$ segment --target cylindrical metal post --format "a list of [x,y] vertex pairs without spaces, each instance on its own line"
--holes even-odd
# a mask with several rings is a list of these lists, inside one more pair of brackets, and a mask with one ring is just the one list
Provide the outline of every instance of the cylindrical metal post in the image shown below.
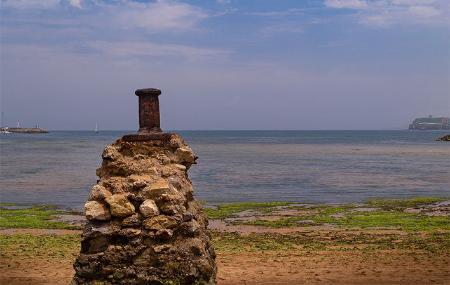
[[139,134],[150,133],[157,133],[162,131],[160,127],[160,119],[159,100],[158,96],[162,93],[159,89],[151,88],[144,89],[139,89],[134,92],[139,98]]

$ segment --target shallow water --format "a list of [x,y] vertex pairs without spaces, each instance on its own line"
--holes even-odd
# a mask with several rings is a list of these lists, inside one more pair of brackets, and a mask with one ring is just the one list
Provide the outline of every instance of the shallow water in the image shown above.
[[[435,138],[445,134],[441,132],[379,131],[181,131],[181,135],[186,139],[200,158],[190,171],[197,197],[208,202],[265,201],[281,200],[304,202],[357,202],[376,197],[450,196],[450,143],[436,142]],[[0,136],[1,158],[1,202],[50,203],[80,209],[86,199],[91,186],[96,182],[95,169],[101,164],[100,155],[103,147],[129,131],[106,131],[101,133],[69,131],[57,131],[39,135],[13,134]]]

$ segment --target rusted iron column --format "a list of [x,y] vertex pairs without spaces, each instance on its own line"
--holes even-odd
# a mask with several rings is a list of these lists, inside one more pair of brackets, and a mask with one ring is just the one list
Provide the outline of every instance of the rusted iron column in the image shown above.
[[160,127],[160,119],[159,100],[158,96],[161,94],[161,90],[154,88],[137,89],[135,93],[139,98],[139,131],[135,134],[131,134],[123,136],[122,139],[126,141],[144,141],[155,140],[167,142],[171,139],[172,133],[167,133],[162,131]]
[[139,134],[152,133],[157,133],[161,132],[160,123],[160,119],[159,100],[158,96],[162,93],[159,89],[153,88],[148,88],[144,89],[139,89],[134,92],[139,98]]

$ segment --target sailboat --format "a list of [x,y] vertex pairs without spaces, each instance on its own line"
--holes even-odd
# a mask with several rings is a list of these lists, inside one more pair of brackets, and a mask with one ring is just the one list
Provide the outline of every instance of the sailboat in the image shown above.
[[97,133],[99,132],[98,128],[98,124],[96,123],[95,127],[94,132]]

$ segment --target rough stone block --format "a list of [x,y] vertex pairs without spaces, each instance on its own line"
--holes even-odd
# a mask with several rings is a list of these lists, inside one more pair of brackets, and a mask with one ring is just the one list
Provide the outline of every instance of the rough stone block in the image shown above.
[[87,201],[85,205],[85,215],[88,220],[100,220],[105,221],[110,219],[111,217],[110,213],[107,207],[101,203],[96,201]]
[[159,215],[159,210],[156,204],[153,200],[149,199],[147,199],[140,205],[139,209],[141,213],[144,217],[150,217],[154,216]]
[[126,217],[131,215],[135,213],[135,207],[129,201],[126,196],[127,195],[121,194],[115,194],[110,197],[109,196],[106,200],[110,207],[111,215],[117,217]]

